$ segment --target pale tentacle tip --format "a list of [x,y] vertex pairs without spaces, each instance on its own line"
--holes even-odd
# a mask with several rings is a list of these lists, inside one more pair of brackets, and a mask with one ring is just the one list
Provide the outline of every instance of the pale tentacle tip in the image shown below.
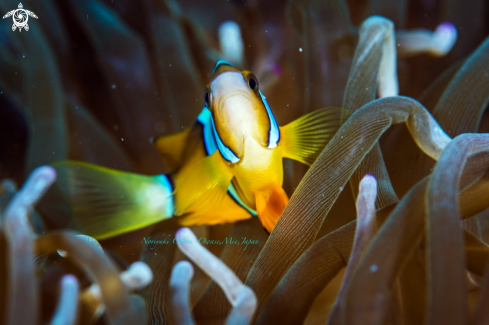
[[194,235],[193,234],[193,232],[187,227],[182,227],[177,230],[175,236],[177,239],[179,238],[183,238]]
[[75,275],[69,274],[67,274],[62,277],[61,281],[63,285],[64,286],[68,285],[73,286],[78,286],[78,280]]
[[175,264],[172,271],[172,279],[174,279],[177,275],[181,276],[187,280],[188,281],[193,278],[194,270],[192,265],[189,261],[183,260]]
[[53,167],[45,165],[35,168],[32,172],[33,176],[35,174],[43,175],[41,176],[47,181],[52,180],[53,182],[56,178],[56,171]]
[[49,166],[40,166],[33,170],[22,188],[20,192],[21,197],[21,201],[23,205],[32,205],[39,200],[47,189],[56,179],[56,171],[53,167]]
[[451,50],[457,39],[457,29],[451,22],[445,22],[439,25],[438,25],[433,35],[433,39],[434,49],[435,54],[442,56],[446,54]]
[[369,183],[373,182],[377,183],[377,181],[376,177],[370,174],[366,174],[361,181],[362,182],[369,182]]
[[136,289],[140,289],[145,287],[152,282],[153,274],[150,268],[145,262],[137,261],[130,265],[127,271],[123,272],[121,275],[121,279],[126,286],[127,287],[134,290]]

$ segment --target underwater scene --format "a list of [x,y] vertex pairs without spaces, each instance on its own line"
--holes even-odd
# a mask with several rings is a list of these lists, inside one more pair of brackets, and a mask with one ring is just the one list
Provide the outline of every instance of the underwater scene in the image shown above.
[[489,325],[489,109],[489,2],[485,0],[29,0],[0,0],[0,155],[0,324],[38,325],[103,324],[244,324],[415,325],[420,324]]

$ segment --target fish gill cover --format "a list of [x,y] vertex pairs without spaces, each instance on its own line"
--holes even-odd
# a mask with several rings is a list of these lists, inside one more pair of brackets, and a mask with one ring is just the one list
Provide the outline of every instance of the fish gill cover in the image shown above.
[[[486,109],[489,98],[489,4],[484,0],[414,0],[406,1],[372,0],[207,1],[43,0],[23,2],[1,0],[0,11],[7,17],[0,22],[0,324],[485,324],[489,322],[489,158],[489,115]],[[277,123],[306,136],[289,145],[309,167],[291,159],[283,159],[283,193],[289,200],[270,234],[264,230],[252,201],[246,198],[237,181],[225,197],[212,194],[215,187],[198,187],[186,198],[198,202],[206,188],[214,199],[188,213],[172,217],[179,187],[178,171],[195,167],[207,154],[202,135],[206,126],[195,122],[208,98],[204,95],[217,60],[224,60],[232,66],[255,73],[249,88],[263,93]],[[36,14],[22,33],[12,31],[12,17],[19,8]],[[325,124],[324,107],[336,107],[340,125]],[[223,174],[203,174],[199,184],[216,180]],[[63,170],[63,161],[78,161]],[[84,196],[72,195],[75,184]]]

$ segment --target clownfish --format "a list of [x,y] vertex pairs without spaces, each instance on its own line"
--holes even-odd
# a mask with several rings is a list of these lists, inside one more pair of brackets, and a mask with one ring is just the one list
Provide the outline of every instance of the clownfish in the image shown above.
[[170,173],[166,175],[148,176],[119,171],[82,162],[64,161],[53,164],[58,174],[57,185],[69,203],[73,218],[70,226],[97,239],[107,238],[144,227],[175,216],[182,226],[211,225],[236,221],[257,216],[267,232],[271,232],[288,202],[288,198],[282,187],[283,179],[283,158],[290,158],[311,166],[340,126],[341,108],[323,108],[308,114],[280,128],[266,99],[260,89],[257,78],[250,71],[242,71],[221,59],[215,65],[211,79],[204,92],[204,107],[193,125],[175,134],[159,137],[151,140],[162,157],[163,163]]

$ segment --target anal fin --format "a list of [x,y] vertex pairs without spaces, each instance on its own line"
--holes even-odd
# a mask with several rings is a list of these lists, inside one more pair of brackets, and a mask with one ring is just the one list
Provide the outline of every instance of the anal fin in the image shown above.
[[284,192],[283,188],[279,186],[275,186],[270,193],[258,192],[255,193],[256,207],[257,213],[258,211],[258,216],[264,228],[270,233],[271,233],[287,204],[289,200],[286,193]]
[[189,227],[203,225],[213,225],[227,223],[232,223],[241,220],[247,219],[253,217],[250,213],[238,204],[228,195],[222,201],[219,206],[211,210],[204,211],[199,209],[189,214],[179,217],[179,223],[183,226]]
[[282,138],[279,144],[283,149],[283,157],[293,159],[308,165],[312,165],[322,151],[326,146],[333,136],[341,126],[341,116],[342,108],[328,107],[311,112],[280,128]]

